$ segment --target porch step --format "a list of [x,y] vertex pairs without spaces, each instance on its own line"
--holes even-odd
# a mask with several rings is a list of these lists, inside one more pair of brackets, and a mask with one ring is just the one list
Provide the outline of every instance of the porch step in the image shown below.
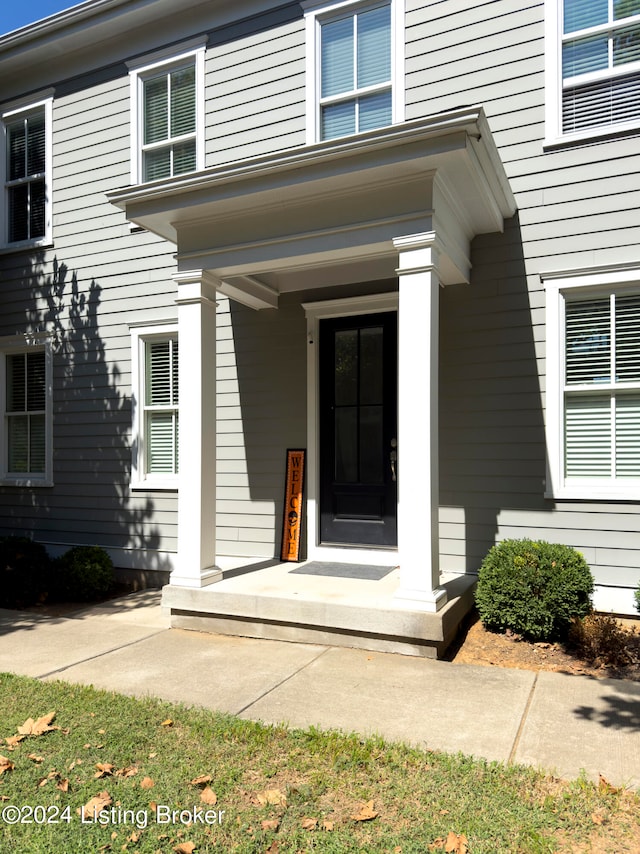
[[438,613],[423,611],[416,603],[393,597],[398,584],[397,575],[385,578],[384,582],[291,575],[291,567],[278,566],[253,570],[199,589],[168,585],[163,589],[163,605],[170,611],[172,627],[231,635],[358,648],[433,658],[440,657],[454,638],[460,622],[473,606],[474,576],[451,576],[441,581],[449,600]]

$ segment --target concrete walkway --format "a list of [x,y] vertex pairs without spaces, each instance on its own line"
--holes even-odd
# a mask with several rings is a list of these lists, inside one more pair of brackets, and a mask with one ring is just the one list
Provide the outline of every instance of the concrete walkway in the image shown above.
[[569,779],[583,771],[596,782],[600,773],[616,786],[640,787],[640,683],[457,664],[391,654],[316,645],[222,636],[170,628],[160,606],[160,592],[146,591],[60,617],[0,610],[0,670],[46,679],[58,679],[139,696],[150,695],[232,713],[243,718],[304,728],[311,725],[385,737],[429,749],[470,754],[490,760],[530,764]]

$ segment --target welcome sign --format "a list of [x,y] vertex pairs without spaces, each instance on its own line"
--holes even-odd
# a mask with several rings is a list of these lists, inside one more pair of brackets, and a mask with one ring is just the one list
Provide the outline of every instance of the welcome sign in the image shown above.
[[287,453],[285,495],[285,500],[283,518],[283,533],[281,555],[281,561],[299,561],[300,548],[302,517],[303,486],[304,482],[305,449],[288,449]]

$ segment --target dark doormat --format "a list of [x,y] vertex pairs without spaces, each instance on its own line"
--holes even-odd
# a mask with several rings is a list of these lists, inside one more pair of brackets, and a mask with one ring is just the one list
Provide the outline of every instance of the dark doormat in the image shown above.
[[392,566],[384,567],[328,562],[313,561],[305,565],[296,568],[289,571],[293,574],[304,574],[308,575],[347,578],[362,580],[379,580],[383,578],[396,567]]

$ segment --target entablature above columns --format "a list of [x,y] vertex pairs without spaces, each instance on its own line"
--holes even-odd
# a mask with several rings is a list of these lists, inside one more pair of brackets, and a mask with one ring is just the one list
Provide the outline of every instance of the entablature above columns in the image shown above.
[[439,244],[439,277],[443,285],[470,281],[470,246],[475,234],[502,230],[504,219],[515,213],[515,202],[482,108],[473,107],[350,137],[289,150],[266,157],[112,193],[109,199],[124,210],[131,221],[177,244],[178,270],[206,269],[212,272],[218,291],[255,308],[276,307],[279,293],[326,284],[385,279],[395,274],[398,256],[394,241],[401,235],[437,232]]

